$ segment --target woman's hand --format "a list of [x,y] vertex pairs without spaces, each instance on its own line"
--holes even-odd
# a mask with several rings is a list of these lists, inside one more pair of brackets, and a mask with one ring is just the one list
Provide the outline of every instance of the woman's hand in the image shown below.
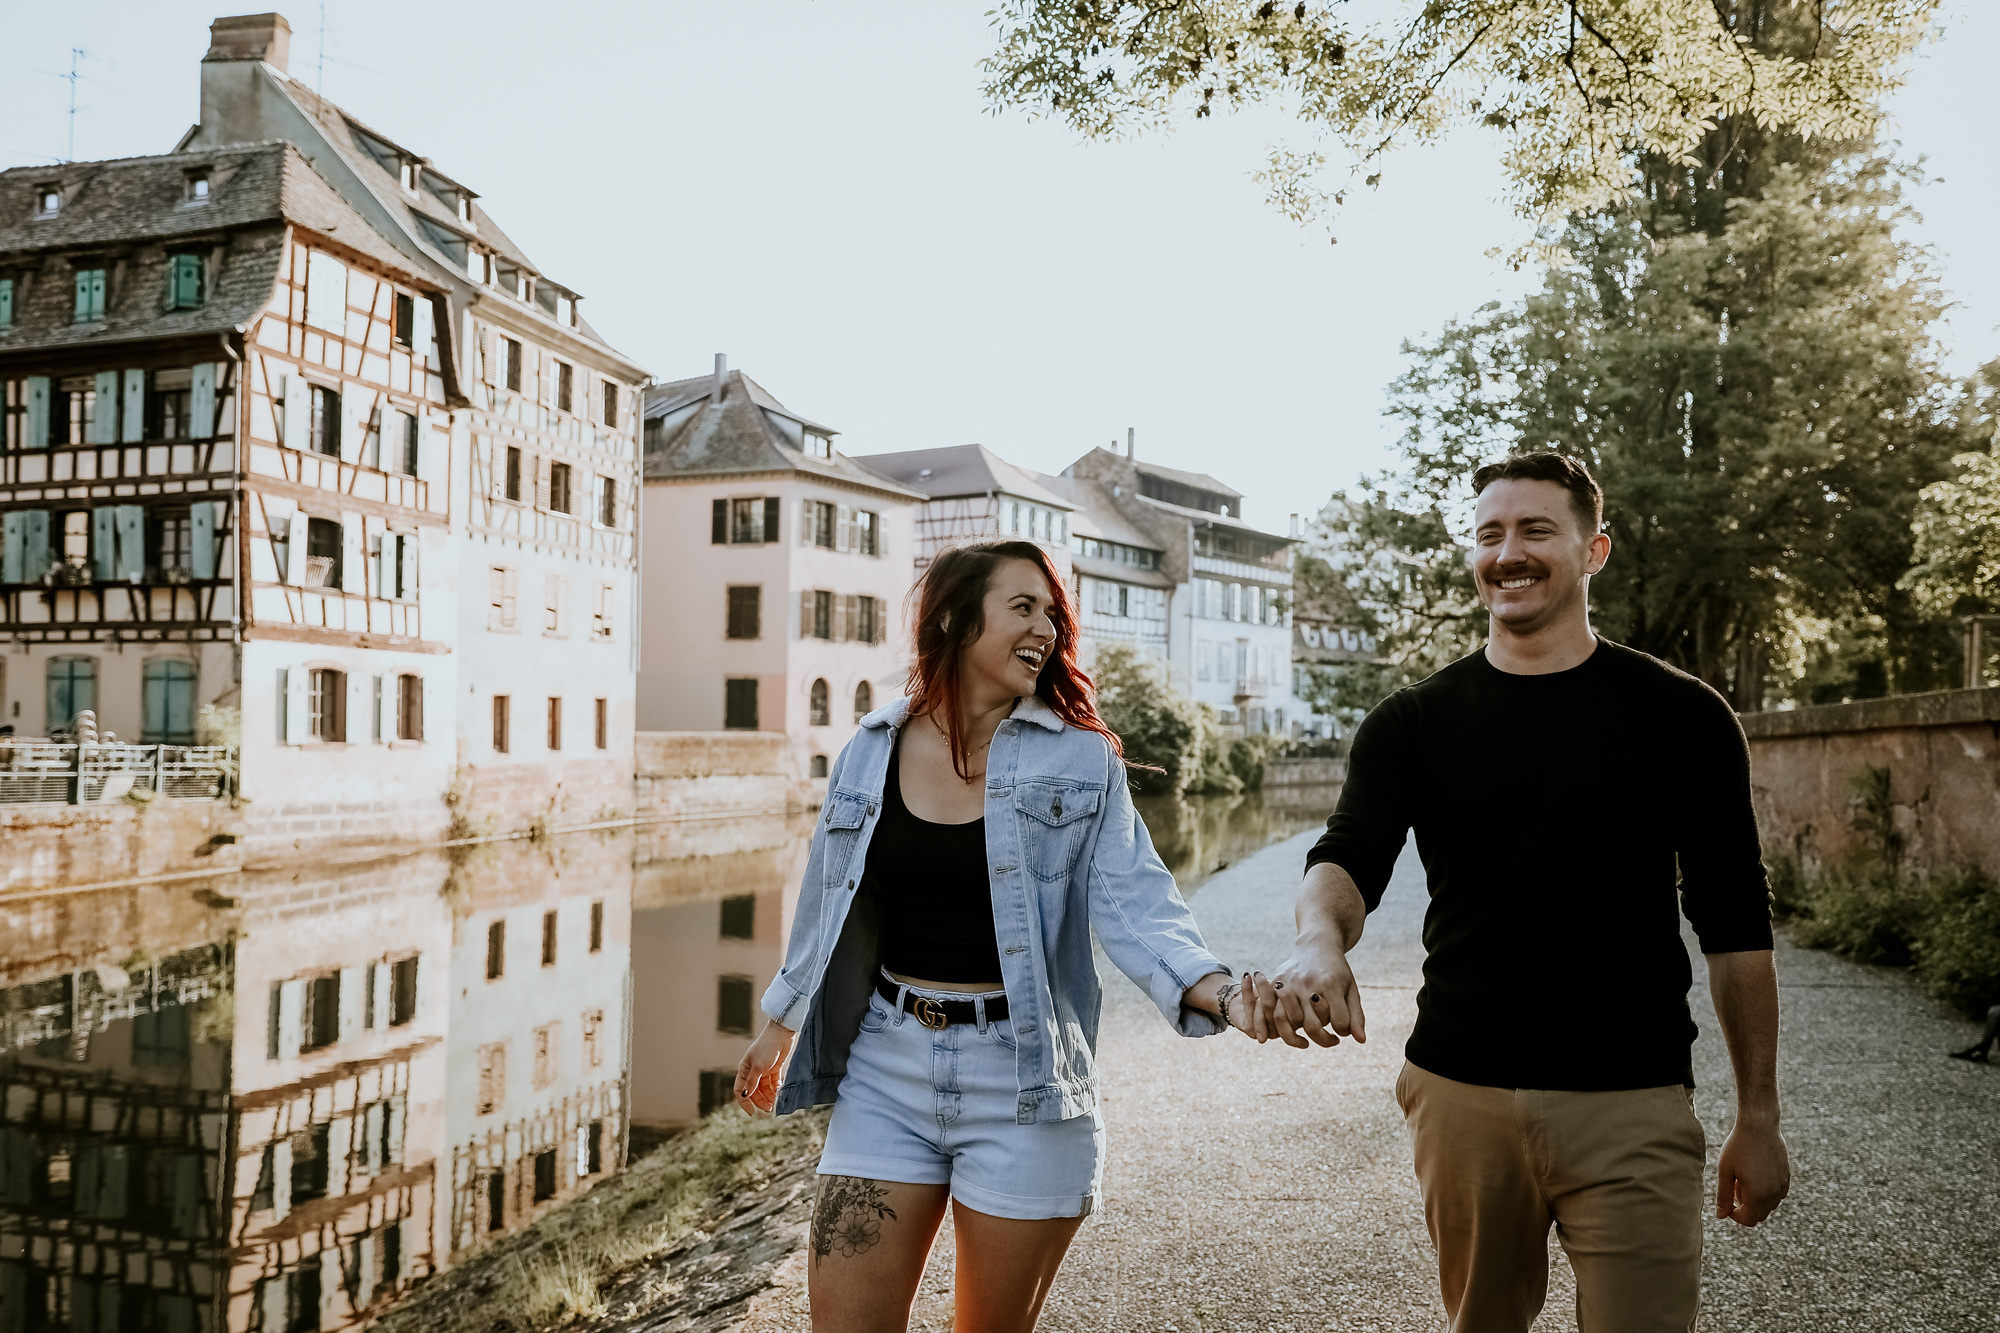
[[1226,998],[1226,1024],[1261,1042],[1278,1033],[1269,1013],[1260,1013],[1257,992],[1251,981],[1257,974],[1248,972],[1238,981],[1220,971],[1203,977],[1185,992],[1184,1003],[1218,1017],[1224,1017],[1224,1002]]
[[776,1100],[783,1068],[796,1037],[795,1032],[773,1021],[768,1022],[748,1048],[739,1063],[734,1088],[735,1102],[748,1116],[771,1115]]

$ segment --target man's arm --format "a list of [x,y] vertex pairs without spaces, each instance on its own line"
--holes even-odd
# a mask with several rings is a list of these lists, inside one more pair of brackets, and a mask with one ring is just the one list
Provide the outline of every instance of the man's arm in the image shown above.
[[1297,934],[1292,953],[1270,980],[1252,973],[1245,986],[1255,986],[1259,995],[1258,1023],[1268,1011],[1275,1021],[1275,1034],[1293,1046],[1305,1047],[1307,1038],[1323,1047],[1337,1045],[1341,1035],[1366,1043],[1365,1017],[1357,985],[1345,955],[1361,940],[1368,906],[1357,884],[1344,868],[1331,862],[1318,862],[1308,867],[1295,908]]
[[1772,950],[1706,954],[1712,997],[1731,1059],[1737,1091],[1737,1116],[1719,1160],[1716,1217],[1731,1219],[1744,1226],[1754,1226],[1766,1218],[1788,1194],[1790,1180],[1789,1156],[1779,1128],[1780,1111],[1776,1072],[1778,994]]

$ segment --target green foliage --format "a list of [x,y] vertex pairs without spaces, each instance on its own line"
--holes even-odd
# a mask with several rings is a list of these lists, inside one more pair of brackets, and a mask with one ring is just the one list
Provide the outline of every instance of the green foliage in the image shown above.
[[1140,794],[1231,794],[1261,786],[1265,759],[1275,744],[1270,738],[1231,736],[1222,726],[1215,710],[1174,691],[1157,663],[1126,645],[1110,644],[1099,649],[1091,667],[1101,715],[1124,744],[1127,763],[1146,766],[1127,769],[1133,789]]
[[1977,1015],[2000,999],[2000,882],[1972,868],[1927,875],[1903,875],[1867,859],[1854,866],[1808,874],[1787,859],[1769,867],[1777,917],[1789,922],[1793,938],[1803,946],[1830,950],[1864,963],[1912,968],[1934,995],[1968,1014]]
[[[1404,421],[1403,464],[1359,501],[1340,495],[1322,516],[1327,558],[1368,609],[1397,668],[1388,684],[1421,675],[1469,649],[1484,628],[1465,566],[1472,469],[1509,452],[1554,448],[1589,462],[1605,488],[1612,557],[1591,588],[1596,624],[1611,637],[1684,667],[1747,708],[1809,692],[1807,682],[1870,692],[1932,688],[1948,681],[1947,649],[1897,584],[1911,560],[1910,524],[1920,489],[1940,476],[1963,439],[1958,392],[1940,367],[1931,331],[1944,305],[1921,252],[1896,237],[1903,178],[1881,158],[1861,155],[1814,175],[1789,162],[1769,169],[1761,196],[1729,201],[1719,234],[1691,230],[1672,211],[1596,218],[1567,229],[1572,266],[1550,271],[1541,290],[1510,309],[1491,303],[1422,346],[1405,345],[1412,364],[1392,388],[1392,414]],[[1840,662],[1826,663],[1835,625],[1849,628]]]
[[1376,184],[1384,156],[1400,144],[1429,142],[1470,123],[1496,131],[1516,212],[1538,225],[1603,210],[1639,197],[1647,161],[1697,179],[1718,174],[1734,143],[1781,129],[1800,139],[1843,140],[1872,134],[1881,96],[1901,83],[1905,63],[1937,10],[1937,0],[1834,0],[1813,6],[1774,0],[1483,0],[1371,7],[1375,14],[1354,15],[1346,5],[1219,0],[1197,5],[1171,0],[1006,0],[992,12],[997,48],[983,63],[989,102],[1059,119],[1083,135],[1106,138],[1193,122],[1217,111],[1276,102],[1318,140],[1306,146],[1275,145],[1257,178],[1274,206],[1301,223],[1329,221],[1346,191],[1325,184],[1329,150],[1348,159],[1350,176]]
[[1914,566],[1901,581],[1923,613],[1940,618],[2000,610],[2000,439],[1996,439],[1993,405],[1996,389],[2000,389],[2000,361],[1985,366],[1974,384],[1968,431],[1976,438],[1995,441],[1987,451],[1960,453],[1950,461],[1955,474],[1922,489],[1914,518]]

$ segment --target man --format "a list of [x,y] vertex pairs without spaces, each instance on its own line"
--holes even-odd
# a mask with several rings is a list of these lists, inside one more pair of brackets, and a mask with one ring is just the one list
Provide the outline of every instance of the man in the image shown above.
[[1588,621],[1587,586],[1611,554],[1598,485],[1579,462],[1543,452],[1478,470],[1471,569],[1491,622],[1488,646],[1385,700],[1357,730],[1342,798],[1307,863],[1293,956],[1259,990],[1291,1045],[1365,1039],[1365,1017],[1346,957],[1381,897],[1408,830],[1414,829],[1430,890],[1423,989],[1397,1092],[1409,1129],[1451,1333],[1517,1333],[1528,1328],[1547,1296],[1546,1232],[1553,1223],[1575,1269],[1582,1333],[1685,1333],[1698,1305],[1704,1134],[1692,1111],[1690,974],[1675,897],[1699,936],[1737,1087],[1737,1117],[1720,1159],[1716,1214],[1753,1227],[1778,1206],[1790,1184],[1776,1085],[1777,994],[1767,893],[1750,800],[1747,746],[1733,713],[1715,691],[1658,660],[1595,637]]

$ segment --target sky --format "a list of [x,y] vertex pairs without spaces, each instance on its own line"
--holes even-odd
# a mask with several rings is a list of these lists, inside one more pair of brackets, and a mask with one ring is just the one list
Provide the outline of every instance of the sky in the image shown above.
[[[1133,429],[1142,458],[1215,475],[1245,494],[1245,518],[1275,530],[1391,460],[1385,389],[1405,365],[1399,348],[1492,300],[1513,300],[1539,280],[1486,256],[1526,234],[1502,203],[1496,139],[1476,131],[1390,159],[1378,189],[1352,192],[1334,244],[1269,210],[1249,175],[1274,139],[1299,136],[1274,111],[1213,118],[1173,134],[1105,144],[983,104],[977,63],[992,45],[985,0],[788,0],[441,4],[423,0],[291,0],[291,73],[482,195],[482,204],[548,276],[584,294],[583,314],[606,339],[662,380],[707,373],[718,351],[796,411],[841,430],[836,446],[851,455],[979,442],[1019,465],[1052,472]],[[167,152],[198,115],[199,65],[217,2],[21,4],[0,6],[13,75],[0,84],[0,167]],[[1912,239],[1931,247],[1954,308],[1944,335],[1954,369],[1964,371],[2000,353],[2000,255],[1989,241],[2000,198],[1979,90],[1991,77],[1984,54],[2000,49],[2000,5],[1947,0],[1945,39],[1924,49],[1889,109],[1889,133],[1935,177],[1917,193]]]

